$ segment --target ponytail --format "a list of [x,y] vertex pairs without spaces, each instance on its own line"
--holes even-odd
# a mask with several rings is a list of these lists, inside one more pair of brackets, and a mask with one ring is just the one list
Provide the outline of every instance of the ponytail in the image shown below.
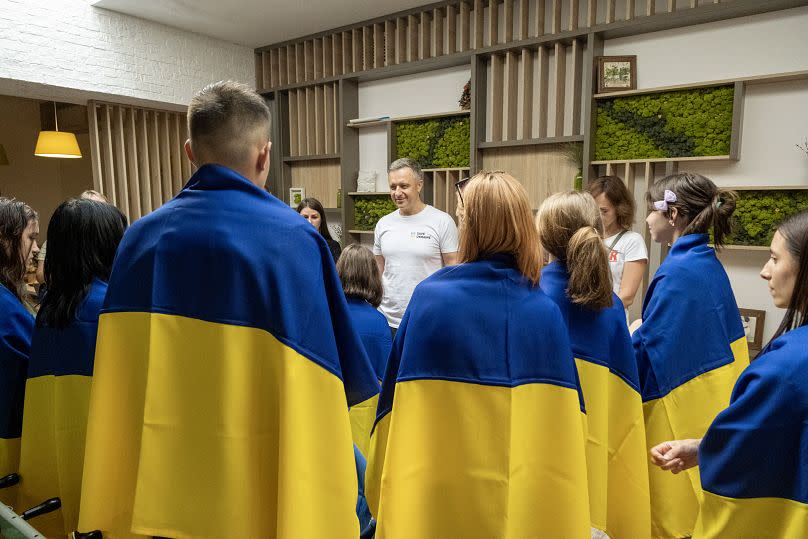
[[570,275],[567,293],[573,303],[581,305],[597,310],[612,306],[612,277],[608,261],[608,254],[600,235],[594,227],[586,226],[577,230],[570,239],[566,251],[566,264]]

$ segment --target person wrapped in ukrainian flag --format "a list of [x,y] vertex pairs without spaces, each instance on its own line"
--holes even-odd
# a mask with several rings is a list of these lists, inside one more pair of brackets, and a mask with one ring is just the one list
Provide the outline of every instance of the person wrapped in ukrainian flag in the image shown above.
[[63,203],[55,210],[48,227],[49,250],[44,269],[49,286],[37,314],[28,369],[22,430],[18,507],[27,508],[53,497],[60,497],[61,509],[38,518],[35,525],[47,537],[64,537],[77,528],[86,432],[98,320],[107,290],[107,284],[117,248],[127,226],[126,218],[117,208],[106,203],[83,199],[72,199]]
[[356,513],[358,482],[347,407],[376,396],[379,384],[352,324],[328,246],[318,232],[289,207],[264,189],[270,158],[270,113],[263,99],[247,86],[229,81],[209,85],[194,96],[188,110],[189,139],[185,152],[198,169],[175,199],[131,225],[119,248],[100,320],[88,427],[79,524],[82,530],[100,529],[106,538],[143,536],[182,537],[235,537],[356,538],[360,531]]
[[[697,174],[680,173],[659,179],[650,188],[647,194],[650,211],[646,220],[653,241],[671,244],[670,250],[651,281],[643,305],[641,326],[638,320],[632,324],[632,336],[643,398],[648,448],[666,440],[701,438],[717,414],[729,404],[732,389],[739,375],[749,363],[748,348],[737,305],[728,277],[710,242],[719,248],[730,231],[730,219],[735,207],[735,193],[717,188],[711,180]],[[698,514],[701,489],[697,469],[675,476],[652,466],[649,472],[651,502],[652,538],[679,538],[692,536]]]
[[376,522],[378,539],[423,537],[502,538],[546,537],[588,538],[590,533],[582,407],[575,367],[566,330],[558,306],[539,289],[541,251],[526,192],[518,181],[504,172],[481,172],[466,182],[460,200],[464,214],[460,229],[460,265],[443,268],[417,286],[397,333],[385,375],[371,445],[365,493]]
[[638,374],[622,302],[613,291],[607,251],[600,236],[601,224],[599,207],[590,193],[572,192],[552,194],[540,206],[536,221],[542,246],[550,253],[551,261],[542,271],[541,288],[560,308],[568,329],[586,406],[587,432],[587,456],[591,525],[613,539],[647,538],[650,534],[650,507],[645,430]]

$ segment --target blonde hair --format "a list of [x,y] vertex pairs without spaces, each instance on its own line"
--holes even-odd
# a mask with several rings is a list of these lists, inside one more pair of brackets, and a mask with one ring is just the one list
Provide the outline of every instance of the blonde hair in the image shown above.
[[546,250],[567,266],[570,276],[567,293],[573,303],[583,305],[593,309],[601,309],[612,305],[612,277],[608,261],[608,254],[601,235],[602,225],[598,205],[589,193],[571,191],[552,195],[543,202],[536,216],[536,225],[541,243]]
[[468,182],[463,192],[464,218],[461,220],[459,258],[461,262],[472,262],[497,253],[509,253],[516,257],[518,270],[535,286],[539,283],[542,256],[537,233],[532,221],[532,214],[527,194],[523,186],[512,176],[505,172],[480,171]]

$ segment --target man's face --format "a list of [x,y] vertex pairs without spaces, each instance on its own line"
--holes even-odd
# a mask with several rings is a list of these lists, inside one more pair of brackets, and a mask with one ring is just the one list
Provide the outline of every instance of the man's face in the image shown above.
[[420,192],[423,185],[423,181],[418,181],[410,168],[403,168],[390,172],[388,176],[391,198],[399,209],[405,213],[420,202]]

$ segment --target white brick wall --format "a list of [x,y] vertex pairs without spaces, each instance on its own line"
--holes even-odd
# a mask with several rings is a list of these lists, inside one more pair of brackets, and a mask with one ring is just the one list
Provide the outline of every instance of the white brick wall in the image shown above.
[[163,104],[186,105],[194,93],[209,82],[225,79],[239,80],[254,87],[254,58],[252,49],[114,12],[91,7],[89,0],[0,0],[0,94],[83,103],[92,98],[147,105]]

